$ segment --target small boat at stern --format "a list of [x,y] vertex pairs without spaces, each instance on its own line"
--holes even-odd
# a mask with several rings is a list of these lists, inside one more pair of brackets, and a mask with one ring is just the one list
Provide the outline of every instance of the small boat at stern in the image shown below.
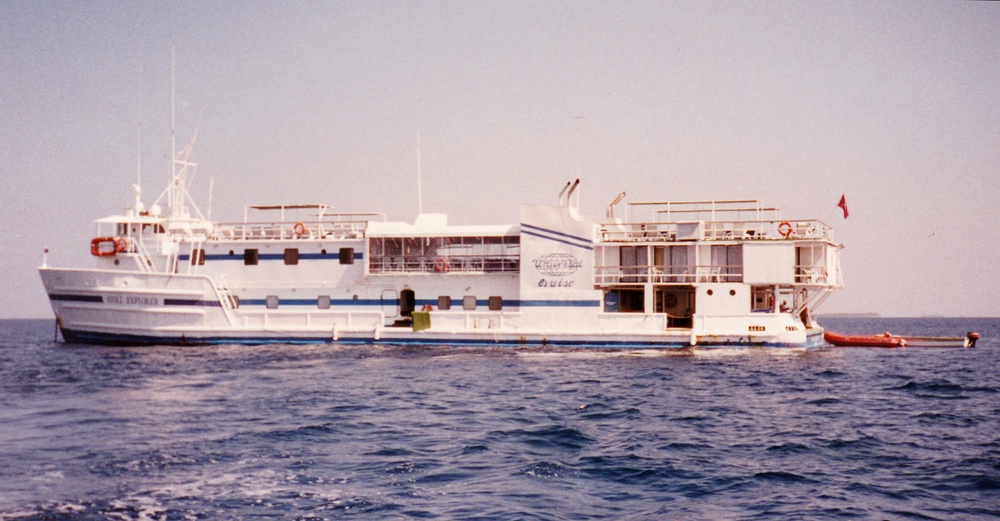
[[980,337],[979,333],[969,331],[964,337],[958,336],[952,337],[908,336],[893,335],[888,332],[878,335],[844,335],[829,331],[824,331],[824,340],[831,345],[842,347],[870,347],[885,348],[908,347],[957,347],[962,348],[975,347],[976,342]]

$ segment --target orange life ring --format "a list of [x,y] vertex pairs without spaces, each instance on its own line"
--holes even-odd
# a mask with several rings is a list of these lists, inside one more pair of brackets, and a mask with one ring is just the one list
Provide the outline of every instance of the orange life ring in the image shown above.
[[439,272],[447,272],[449,268],[449,262],[446,258],[442,257],[438,257],[434,262],[434,271]]
[[303,222],[297,222],[293,227],[293,231],[296,236],[301,236],[305,234],[307,230]]
[[422,307],[421,311],[425,312],[429,312],[433,310],[432,306],[430,304],[426,304]]
[[785,221],[778,224],[778,231],[784,238],[789,238],[793,232],[793,227],[789,222]]
[[[91,253],[93,256],[102,257],[113,256],[117,254],[117,249],[116,242],[114,237],[96,237],[91,242]],[[100,246],[104,243],[108,243],[111,245],[111,249],[102,250]]]
[[114,239],[115,253],[122,253],[127,252],[129,245],[129,239],[125,237],[115,237]]

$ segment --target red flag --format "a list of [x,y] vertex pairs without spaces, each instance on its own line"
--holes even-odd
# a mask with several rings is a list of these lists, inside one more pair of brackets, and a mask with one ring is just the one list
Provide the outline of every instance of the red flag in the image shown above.
[[845,195],[842,194],[842,196],[837,206],[841,208],[843,210],[843,214],[845,219],[848,218],[849,213],[846,201]]

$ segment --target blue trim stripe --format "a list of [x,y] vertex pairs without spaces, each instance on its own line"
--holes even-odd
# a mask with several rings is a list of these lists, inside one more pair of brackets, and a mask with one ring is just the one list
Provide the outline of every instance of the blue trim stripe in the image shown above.
[[[299,253],[299,260],[340,260],[339,252],[332,252],[327,254],[317,253]],[[244,258],[243,253],[234,253],[233,255],[225,254],[205,254],[205,261],[236,261],[243,262]],[[258,254],[258,260],[284,260],[284,253],[278,253]],[[190,254],[180,254],[178,257],[179,261],[186,262],[190,260]],[[353,256],[354,260],[364,260],[364,254],[356,252]]]
[[[559,242],[573,246],[590,250],[594,250],[593,242],[588,238],[552,230],[538,226],[534,226],[529,224],[521,223],[521,231],[532,236]],[[555,237],[550,237],[543,234],[554,235],[558,237],[562,237],[566,240],[561,240]],[[583,244],[575,244],[572,242],[567,242],[567,240],[579,242]],[[529,228],[532,232],[525,232],[524,228]]]
[[551,237],[529,231],[525,230],[521,230],[523,234],[532,236],[556,242],[583,249],[589,250],[593,250],[593,246],[585,246],[574,243],[569,241]]
[[601,301],[597,300],[521,300],[519,303],[520,307],[601,307]]
[[638,341],[588,340],[555,340],[543,338],[538,340],[469,338],[428,338],[416,335],[406,338],[375,339],[369,336],[353,337],[342,337],[334,341],[332,336],[300,337],[246,337],[226,336],[190,337],[186,335],[166,336],[136,335],[92,332],[69,329],[61,329],[62,335],[67,343],[110,345],[214,345],[225,344],[248,345],[283,344],[303,345],[310,344],[371,345],[401,345],[450,347],[533,346],[569,348],[628,349],[684,349],[743,348],[805,348],[813,344],[792,344],[777,342],[754,342],[746,341],[727,343],[709,343],[692,346],[686,341],[675,341],[667,342],[660,340]]
[[[330,306],[367,306],[398,305],[398,299],[387,300],[375,299],[330,299]],[[283,299],[279,298],[279,306],[318,306],[318,299]],[[266,299],[240,299],[240,306],[266,306]]]
[[[589,250],[593,250],[592,241],[589,239],[557,231],[522,223],[522,233],[533,236]],[[576,241],[584,243],[579,244],[570,241]],[[553,235],[558,237],[553,237],[548,235]],[[562,236],[564,239],[557,238]],[[526,228],[530,229],[530,231],[524,229]]]
[[221,307],[221,302],[208,300],[194,299],[164,299],[163,304],[165,306],[184,306],[207,307]]
[[[536,307],[600,307],[600,300],[529,300],[503,299],[503,308]],[[330,299],[330,306],[398,306],[400,302],[398,298],[393,299]],[[163,300],[163,306],[213,307],[222,307],[221,302],[215,300],[167,298]],[[53,294],[48,297],[53,301],[103,303],[103,297],[96,295]],[[318,299],[279,299],[279,306],[318,306]],[[266,299],[240,299],[240,306],[266,306]],[[416,299],[415,304],[417,308],[427,305],[436,307],[438,303],[437,298],[431,299]],[[489,307],[489,299],[476,299],[476,307]],[[462,308],[462,298],[452,297],[453,308]]]
[[[533,307],[601,307],[601,301],[597,300],[526,300],[504,299],[502,303],[504,308]],[[398,306],[400,302],[398,298],[394,299],[331,299],[330,303],[331,307],[338,306]],[[317,306],[317,299],[279,299],[279,306]],[[266,306],[266,299],[240,299],[240,306]],[[437,306],[439,300],[435,299],[415,299],[415,306],[419,308],[425,305]],[[462,308],[462,298],[452,298],[452,309]],[[489,307],[489,299],[476,299],[476,307]]]
[[60,294],[50,294],[49,296],[50,300],[55,301],[82,302],[103,302],[103,297],[96,295],[82,295]]
[[590,239],[548,229],[528,224],[522,223],[521,226],[530,228],[537,231],[542,232],[548,233],[572,239],[586,243],[591,243]]

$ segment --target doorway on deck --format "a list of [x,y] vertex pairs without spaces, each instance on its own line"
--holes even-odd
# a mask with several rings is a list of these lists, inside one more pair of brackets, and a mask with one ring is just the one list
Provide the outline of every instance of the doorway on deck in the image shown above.
[[654,303],[655,313],[667,314],[667,327],[689,329],[693,327],[693,316],[695,312],[695,288],[691,286],[656,286],[654,296]]
[[415,309],[415,292],[411,289],[404,289],[400,291],[399,298],[400,315],[404,317],[411,317],[413,312]]

